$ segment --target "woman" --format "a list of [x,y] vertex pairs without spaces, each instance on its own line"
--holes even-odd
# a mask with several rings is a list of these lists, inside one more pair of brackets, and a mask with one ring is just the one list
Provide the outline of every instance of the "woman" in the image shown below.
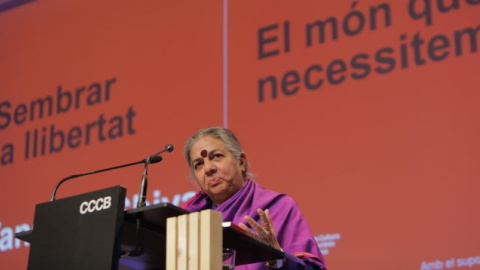
[[[223,221],[230,221],[246,230],[251,235],[269,243],[272,247],[285,252],[285,258],[278,260],[239,266],[235,267],[240,270],[267,269],[326,269],[323,257],[318,247],[311,231],[293,199],[283,194],[267,190],[251,180],[249,176],[247,159],[238,140],[232,132],[219,126],[200,130],[186,142],[185,155],[191,170],[192,175],[201,189],[184,207],[190,212],[211,209],[222,212]],[[246,224],[250,225],[253,230],[249,229]]]

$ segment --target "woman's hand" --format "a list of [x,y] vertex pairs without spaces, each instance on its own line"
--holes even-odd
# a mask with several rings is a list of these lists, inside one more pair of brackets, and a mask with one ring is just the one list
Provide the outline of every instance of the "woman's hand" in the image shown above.
[[254,231],[250,230],[245,224],[240,224],[239,226],[246,231],[249,235],[253,237],[261,240],[267,243],[278,250],[282,250],[280,245],[278,242],[273,225],[273,223],[270,217],[268,208],[264,211],[261,209],[257,209],[257,213],[258,213],[262,224],[257,223],[255,220],[248,216],[245,216],[245,219],[253,229]]

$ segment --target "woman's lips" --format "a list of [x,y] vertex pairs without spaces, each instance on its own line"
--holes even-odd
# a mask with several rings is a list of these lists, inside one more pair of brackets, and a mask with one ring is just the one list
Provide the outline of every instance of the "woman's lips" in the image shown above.
[[221,179],[222,178],[214,178],[210,179],[208,183],[209,187],[214,187],[220,183]]

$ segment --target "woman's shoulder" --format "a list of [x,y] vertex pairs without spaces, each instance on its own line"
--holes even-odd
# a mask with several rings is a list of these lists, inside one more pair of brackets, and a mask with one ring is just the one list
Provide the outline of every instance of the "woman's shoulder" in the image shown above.
[[272,205],[280,205],[281,207],[298,208],[297,204],[293,198],[288,195],[288,194],[269,189],[268,189],[264,187],[260,184],[258,183],[253,183],[257,186],[258,192],[257,197],[270,200]]

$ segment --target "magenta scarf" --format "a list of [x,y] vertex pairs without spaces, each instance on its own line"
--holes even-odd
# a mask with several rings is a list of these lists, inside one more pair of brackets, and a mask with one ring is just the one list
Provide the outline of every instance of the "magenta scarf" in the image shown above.
[[[212,209],[221,212],[223,217],[223,221],[230,221],[237,225],[241,223],[248,224],[243,218],[247,215],[260,223],[260,218],[257,212],[258,208],[265,210],[268,209],[271,217],[278,240],[283,250],[287,253],[295,255],[300,262],[289,262],[289,267],[285,269],[325,269],[323,257],[317,245],[313,235],[309,227],[295,202],[287,195],[264,189],[259,184],[247,179],[241,189],[225,202],[218,206],[214,206],[212,202],[205,192],[201,191],[199,192],[187,202],[182,207],[191,212],[207,209]],[[235,267],[235,269],[267,269],[264,264],[257,263],[248,265]],[[301,267],[297,264],[304,264],[306,263],[305,268]],[[294,257],[287,254],[287,259]]]

